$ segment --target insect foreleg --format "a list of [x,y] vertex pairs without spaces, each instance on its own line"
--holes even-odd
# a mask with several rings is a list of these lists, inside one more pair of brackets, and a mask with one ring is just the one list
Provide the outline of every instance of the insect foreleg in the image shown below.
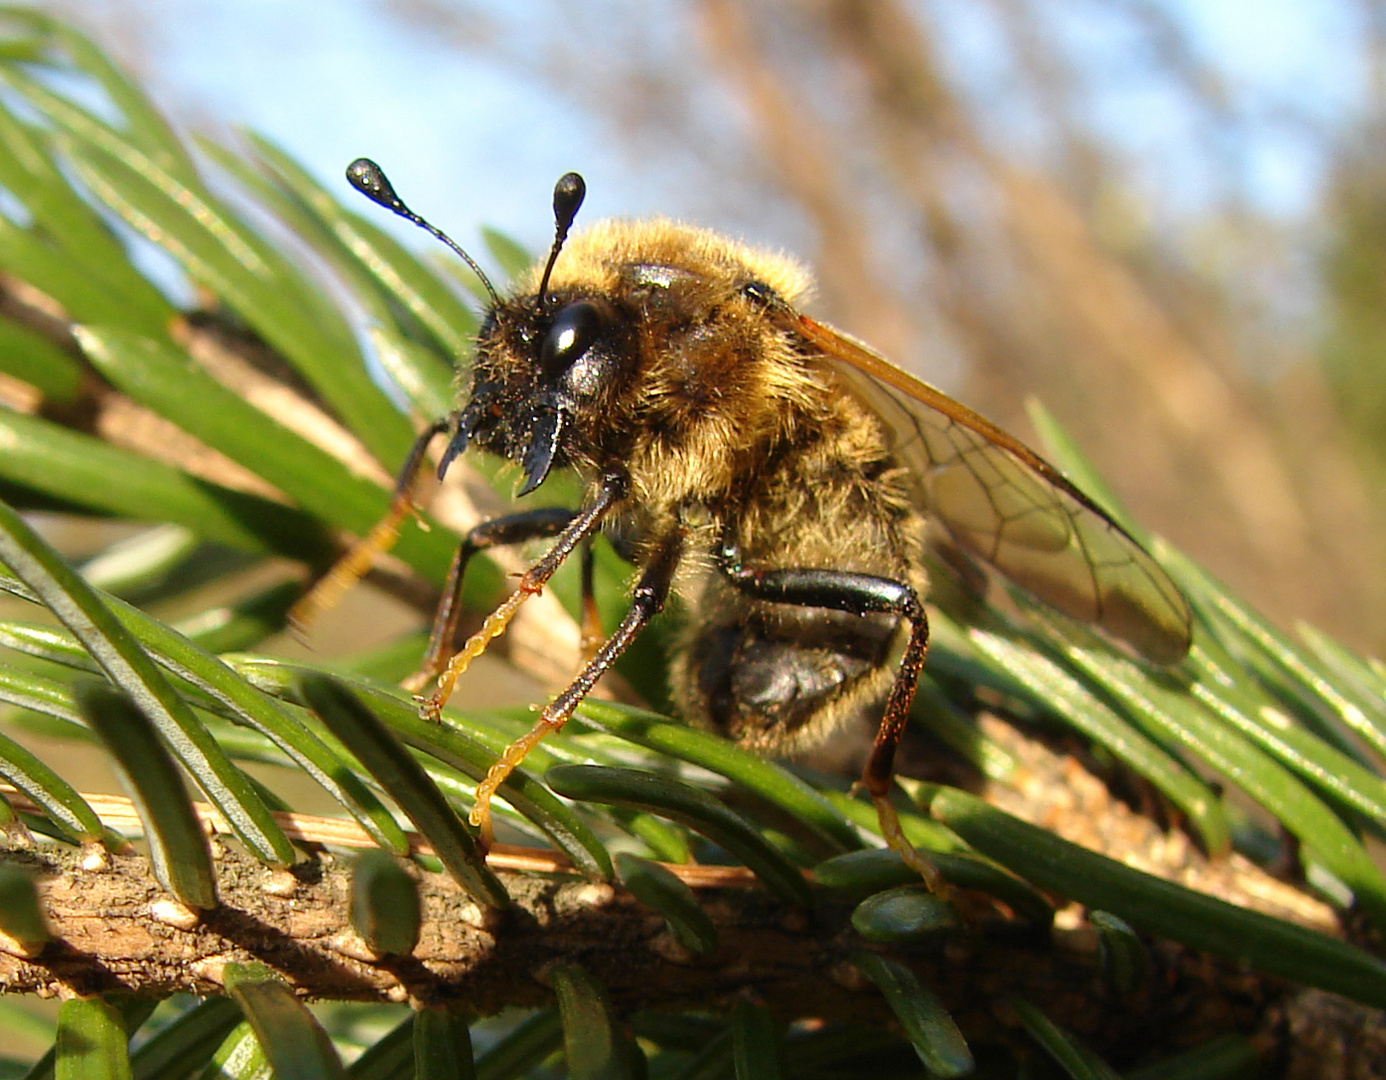
[[434,423],[420,433],[397,477],[390,505],[384,517],[363,537],[356,542],[293,606],[288,615],[288,624],[300,637],[312,622],[326,610],[334,606],[345,592],[370,570],[375,558],[392,548],[405,519],[415,511],[412,492],[425,459],[424,455],[431,440],[452,426],[453,419],[449,417]]
[[503,516],[478,524],[468,531],[455,553],[433,623],[427,648],[419,669],[401,684],[406,690],[417,692],[444,670],[450,657],[457,651],[456,635],[461,612],[461,594],[466,568],[473,555],[489,548],[556,536],[571,523],[577,513],[563,508],[541,508]]
[[595,556],[591,539],[582,545],[580,571],[580,589],[581,607],[580,630],[580,648],[581,662],[585,664],[591,661],[600,645],[602,632],[601,619],[595,593]]
[[489,848],[493,836],[489,803],[497,788],[524,759],[528,753],[545,735],[560,730],[602,675],[607,672],[645,626],[664,606],[682,547],[683,532],[677,531],[659,544],[634,590],[631,607],[611,636],[605,641],[571,684],[545,708],[532,730],[508,746],[476,789],[476,801],[468,819],[480,829],[482,843]]
[[559,535],[553,547],[521,577],[515,592],[498,606],[452,658],[439,676],[435,693],[420,703],[422,715],[437,719],[457,680],[475,658],[482,654],[490,642],[503,632],[523,602],[540,591],[575,548],[596,531],[609,511],[626,494],[627,482],[623,474],[611,473],[603,478],[591,503],[572,518]]

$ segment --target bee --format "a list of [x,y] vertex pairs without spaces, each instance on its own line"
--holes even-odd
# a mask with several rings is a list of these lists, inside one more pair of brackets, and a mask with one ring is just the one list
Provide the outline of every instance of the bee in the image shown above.
[[[422,434],[397,486],[394,520],[347,558],[359,569],[402,516],[429,440],[447,434],[439,475],[469,446],[518,464],[522,497],[540,488],[555,469],[572,468],[588,485],[581,509],[524,511],[481,524],[460,545],[418,684],[437,676],[437,690],[421,706],[436,717],[461,672],[578,547],[604,529],[638,569],[627,613],[527,735],[507,749],[478,787],[471,821],[491,843],[489,801],[497,787],[546,733],[558,730],[675,589],[689,612],[672,657],[673,690],[682,715],[761,753],[784,756],[823,743],[846,723],[875,712],[879,727],[862,776],[888,842],[936,883],[931,867],[909,849],[890,801],[895,753],[928,650],[926,522],[1056,609],[1099,628],[1159,664],[1178,662],[1191,645],[1191,611],[1177,587],[1133,538],[1054,468],[1012,436],[847,334],[800,312],[810,276],[789,259],[669,220],[604,222],[568,237],[586,188],[574,172],[554,188],[556,235],[548,256],[504,299],[462,249],[404,205],[378,167],[361,158],[347,172],[357,190],[447,242],[476,271],[491,297],[462,406]],[[462,573],[475,550],[542,537],[555,543],[463,648],[452,653]]]

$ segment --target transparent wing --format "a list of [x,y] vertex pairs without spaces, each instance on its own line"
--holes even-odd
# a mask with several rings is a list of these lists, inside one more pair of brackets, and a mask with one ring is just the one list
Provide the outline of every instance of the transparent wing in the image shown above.
[[1188,603],[1176,585],[1133,538],[1049,464],[1009,434],[936,389],[910,376],[861,342],[829,326],[795,313],[796,330],[824,354],[835,374],[885,421],[896,440],[895,450],[917,479],[922,509],[945,526],[956,542],[1050,605],[1075,618],[1093,624],[1157,663],[1172,664],[1185,656],[1191,642],[1191,615]]

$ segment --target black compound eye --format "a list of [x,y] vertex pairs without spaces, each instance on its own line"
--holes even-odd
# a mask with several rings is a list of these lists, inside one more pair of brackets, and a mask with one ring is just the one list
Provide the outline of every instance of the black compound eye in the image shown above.
[[540,355],[541,364],[547,375],[556,375],[568,369],[590,348],[607,324],[608,316],[605,309],[592,301],[576,301],[565,306],[557,314],[542,343]]
[[741,292],[746,298],[762,308],[768,308],[779,302],[779,298],[771,286],[761,281],[751,281],[741,286]]

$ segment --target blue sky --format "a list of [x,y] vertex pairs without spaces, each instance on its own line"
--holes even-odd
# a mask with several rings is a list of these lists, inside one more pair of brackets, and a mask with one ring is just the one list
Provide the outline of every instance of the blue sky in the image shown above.
[[[555,178],[572,167],[583,171],[589,182],[588,216],[691,213],[700,203],[696,192],[679,191],[666,174],[645,173],[605,137],[588,115],[508,68],[438,44],[382,18],[370,0],[335,0],[330,6],[295,0],[66,0],[46,6],[73,13],[104,42],[131,57],[160,100],[183,122],[202,129],[242,123],[268,135],[329,183],[337,183],[345,163],[362,153],[381,161],[408,202],[467,244],[475,242],[474,224],[485,221],[540,249],[548,240],[548,193]],[[1293,0],[1168,0],[1166,7],[1192,31],[1194,46],[1226,76],[1240,103],[1267,120],[1242,157],[1250,194],[1258,204],[1293,219],[1313,206],[1322,179],[1319,146],[1287,116],[1337,123],[1355,114],[1366,78],[1345,59],[1362,51],[1337,47],[1358,35],[1347,4]],[[1155,180],[1194,204],[1216,176],[1217,162],[1181,158],[1178,112],[1135,74],[1127,91],[1110,94],[1100,115],[1106,129],[1127,140],[1132,156],[1150,159]],[[1103,23],[1087,18],[1098,6],[1071,0],[1066,31],[1101,48]],[[985,51],[985,33],[978,33],[971,46]],[[144,28],[137,40],[129,40],[131,26]],[[677,19],[680,5],[670,4],[668,17]],[[944,12],[956,25],[959,9]]]
[[[397,29],[368,2],[334,0],[331,6],[292,0],[125,0],[120,5],[148,17],[157,37],[135,44],[135,64],[158,102],[185,124],[203,130],[245,125],[269,136],[321,179],[350,195],[341,176],[347,162],[364,155],[380,161],[406,200],[466,244],[474,241],[476,223],[489,223],[539,248],[552,236],[549,203],[553,183],[565,170],[582,168],[592,193],[586,217],[623,212],[614,193],[624,169],[612,158],[601,158],[589,119],[513,73],[446,48],[432,48],[419,34]],[[75,13],[83,26],[120,56],[121,35],[107,38],[99,31],[121,20],[103,0],[76,0],[51,7]]]
[[[1365,51],[1360,44],[1365,32],[1355,15],[1365,6],[1307,0],[1177,0],[1169,5],[1192,31],[1206,55],[1214,59],[1235,91],[1243,94],[1265,113],[1289,112],[1328,128],[1356,120],[1367,92],[1369,74],[1358,65]],[[1252,148],[1254,193],[1265,206],[1286,214],[1304,213],[1318,195],[1324,163],[1316,141],[1290,123],[1276,124]]]

